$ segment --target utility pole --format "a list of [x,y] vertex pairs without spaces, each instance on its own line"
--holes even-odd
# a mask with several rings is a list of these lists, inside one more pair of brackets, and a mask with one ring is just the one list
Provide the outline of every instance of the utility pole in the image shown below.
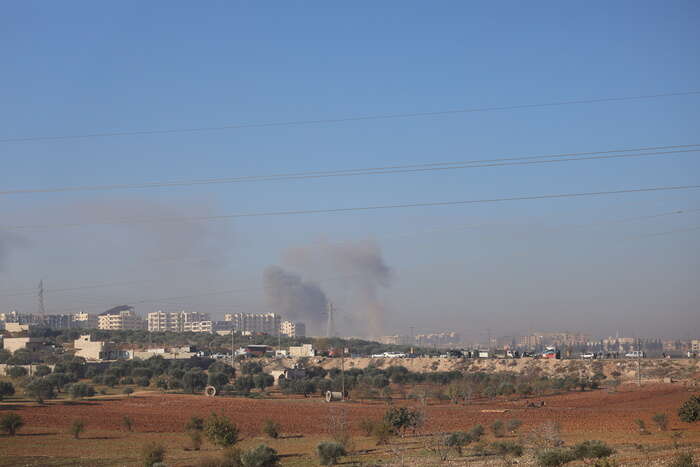
[[335,333],[334,326],[334,320],[333,316],[334,306],[332,302],[328,301],[327,304],[327,310],[328,316],[326,337],[333,337]]
[[345,388],[344,367],[344,357],[346,348],[343,346],[341,353],[341,393],[342,395],[341,400],[345,400]]
[[231,324],[231,332],[230,330],[231,336],[231,366],[234,367],[234,332],[233,321]]

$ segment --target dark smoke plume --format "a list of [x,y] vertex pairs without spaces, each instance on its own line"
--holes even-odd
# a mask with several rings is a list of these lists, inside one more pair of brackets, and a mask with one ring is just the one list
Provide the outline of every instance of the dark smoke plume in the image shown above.
[[7,255],[11,248],[18,246],[22,246],[26,245],[26,240],[22,237],[14,233],[10,232],[4,232],[0,231],[0,271],[3,268],[5,259]]
[[320,274],[328,278],[342,278],[342,286],[346,296],[350,295],[341,316],[354,323],[352,331],[361,332],[368,336],[373,337],[382,335],[386,306],[380,298],[380,289],[390,286],[392,276],[392,272],[383,259],[381,250],[375,242],[369,241],[331,243],[326,241],[289,249],[284,256],[284,262],[302,271],[310,271],[314,274]]
[[264,286],[269,307],[275,312],[282,314],[288,320],[305,322],[312,333],[317,333],[322,329],[326,319],[326,308],[327,298],[325,294],[317,284],[303,281],[300,275],[287,271],[277,266],[269,266],[264,272]]

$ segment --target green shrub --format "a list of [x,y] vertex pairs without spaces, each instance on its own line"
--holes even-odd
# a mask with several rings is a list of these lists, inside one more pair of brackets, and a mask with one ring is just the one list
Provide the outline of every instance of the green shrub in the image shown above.
[[518,443],[511,441],[501,441],[492,443],[490,447],[496,455],[504,456],[508,456],[519,457],[523,455],[524,449],[522,445]]
[[458,455],[462,456],[462,448],[471,442],[472,442],[473,438],[469,433],[461,432],[454,432],[447,435],[444,441],[445,446],[455,450]]
[[204,429],[204,419],[200,417],[194,416],[193,415],[187,423],[186,422],[185,429],[187,431],[203,431]]
[[681,421],[688,423],[696,422],[696,421],[700,420],[700,396],[694,395],[689,398],[678,410],[678,415]]
[[225,416],[212,413],[206,420],[204,424],[204,432],[206,436],[213,444],[224,447],[231,446],[238,442],[239,431],[237,427]]
[[130,387],[125,387],[122,392],[128,397],[133,393],[134,393],[134,389]]
[[45,365],[38,365],[34,373],[36,377],[37,376],[40,377],[45,376],[51,373],[51,368]]
[[54,386],[45,378],[37,378],[29,381],[25,386],[25,394],[40,403],[47,399],[52,399],[55,397]]
[[276,451],[264,444],[261,444],[256,447],[247,451],[240,455],[241,464],[245,467],[273,467],[278,465],[279,461],[279,457]]
[[141,457],[144,467],[152,467],[156,464],[162,463],[165,458],[165,453],[166,451],[163,445],[154,441],[144,444],[141,450]]
[[80,399],[84,397],[91,397],[95,395],[95,390],[93,386],[90,386],[85,383],[74,383],[67,387],[67,391],[72,399]]
[[144,376],[145,377],[140,377],[135,379],[136,384],[139,386],[144,387],[148,387],[150,384],[150,380],[149,378]]
[[558,467],[567,464],[575,459],[572,451],[568,449],[560,449],[550,449],[542,451],[537,454],[537,461],[540,466],[545,467]]
[[414,432],[423,422],[424,418],[422,412],[417,409],[413,409],[406,407],[391,407],[386,412],[384,416],[384,421],[391,426],[392,430],[403,437],[407,429],[411,428]]
[[470,436],[472,437],[474,441],[479,441],[481,437],[485,434],[485,430],[483,426],[479,424],[476,424],[469,432]]
[[272,420],[266,419],[263,425],[262,432],[271,438],[276,439],[280,436],[280,425]]
[[491,425],[490,427],[492,432],[495,437],[500,438],[504,436],[505,434],[505,426],[503,421],[501,420],[495,420]]
[[345,456],[347,453],[344,447],[340,443],[332,442],[322,442],[317,445],[317,452],[321,465],[335,465],[340,457]]
[[131,385],[135,384],[134,379],[133,377],[129,376],[128,376],[120,379],[119,382],[120,385]]
[[133,430],[133,423],[134,425],[133,419],[131,419],[128,415],[124,415],[122,419],[122,423],[127,432],[132,432]]
[[20,378],[26,376],[27,376],[28,372],[26,368],[19,366],[14,366],[6,370],[6,374],[10,377],[14,379]]
[[573,454],[576,459],[590,459],[607,457],[613,454],[615,451],[602,441],[594,440],[588,440],[590,441],[585,441],[578,444],[573,447]]
[[0,382],[0,400],[7,396],[11,396],[15,394],[15,390],[14,386],[11,382],[1,381]]
[[84,432],[85,428],[85,423],[82,419],[77,419],[72,422],[72,423],[69,429],[69,433],[76,439],[79,439],[80,435]]
[[24,424],[22,417],[20,415],[13,413],[8,413],[0,417],[0,430],[1,430],[10,436],[15,436],[17,432]]
[[668,428],[668,417],[666,414],[662,413],[657,413],[652,417],[652,421],[656,424],[660,431],[666,431]]

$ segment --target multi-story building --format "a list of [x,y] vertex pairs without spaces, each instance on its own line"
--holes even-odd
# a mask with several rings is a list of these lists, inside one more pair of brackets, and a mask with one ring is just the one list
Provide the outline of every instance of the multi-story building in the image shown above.
[[280,329],[280,333],[285,336],[294,338],[297,337],[305,337],[306,333],[306,328],[304,323],[300,322],[295,322],[286,320],[281,323]]
[[98,317],[98,328],[104,330],[130,330],[143,329],[146,327],[146,323],[134,311],[133,307],[124,305],[115,307],[102,313]]
[[415,339],[413,339],[409,336],[399,335],[395,335],[381,336],[378,341],[386,345],[411,345],[415,343]]
[[50,315],[46,315],[42,317],[42,324],[47,327],[53,329],[69,329],[73,327],[73,319],[72,315],[68,314],[52,314]]
[[75,356],[84,358],[89,361],[115,360],[119,358],[123,358],[128,357],[128,352],[120,350],[115,344],[109,342],[97,341],[92,341],[90,334],[86,335],[82,335],[74,341]]
[[231,322],[234,331],[242,333],[263,333],[273,335],[278,335],[280,331],[282,320],[281,315],[274,313],[235,313],[235,314],[225,314],[225,321]]
[[454,332],[439,332],[441,333],[424,334],[420,334],[415,337],[416,342],[420,345],[449,346],[452,345],[457,345],[461,343],[461,337],[458,333]]
[[690,348],[691,352],[696,353],[700,353],[700,340],[691,340],[690,344]]
[[[165,312],[160,310],[148,314],[148,330],[152,332],[163,332],[167,331],[174,332],[211,332],[212,325],[210,316],[207,313],[182,311],[178,312]],[[208,331],[201,331],[198,329],[208,329]],[[198,323],[210,323],[203,325]]]
[[89,329],[94,329],[98,328],[99,319],[96,315],[83,312],[79,312],[72,315],[72,327],[76,328]]

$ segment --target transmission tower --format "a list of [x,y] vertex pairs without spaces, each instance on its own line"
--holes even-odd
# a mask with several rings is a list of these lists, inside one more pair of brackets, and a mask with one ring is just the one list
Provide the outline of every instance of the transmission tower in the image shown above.
[[40,280],[38,287],[38,311],[40,315],[44,316],[45,314],[44,293],[44,289],[43,280]]

